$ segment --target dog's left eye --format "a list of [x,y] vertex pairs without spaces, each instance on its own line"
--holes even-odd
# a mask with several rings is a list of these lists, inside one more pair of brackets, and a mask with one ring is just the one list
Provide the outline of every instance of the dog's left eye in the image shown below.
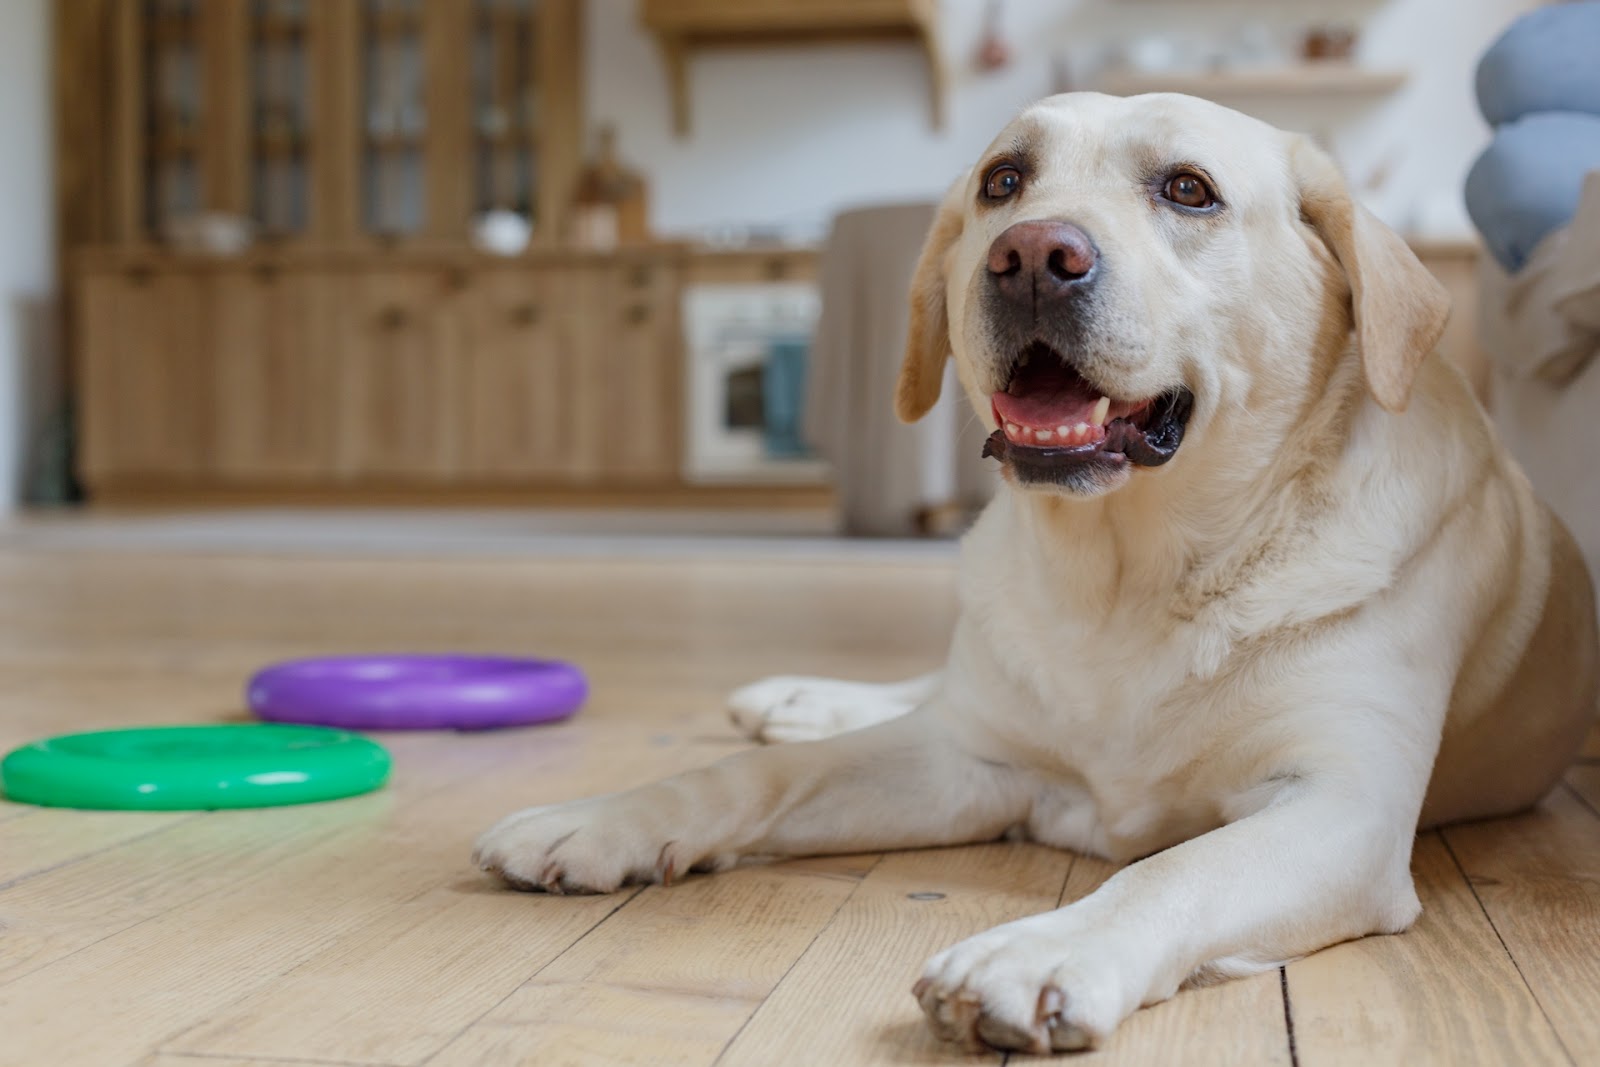
[[993,200],[999,200],[1011,197],[1022,185],[1022,175],[1015,166],[1008,164],[1000,164],[990,171],[986,178],[983,191],[986,198]]
[[1215,194],[1203,178],[1189,171],[1181,171],[1169,179],[1163,191],[1164,198],[1178,205],[1193,209],[1204,209],[1214,206],[1216,202]]

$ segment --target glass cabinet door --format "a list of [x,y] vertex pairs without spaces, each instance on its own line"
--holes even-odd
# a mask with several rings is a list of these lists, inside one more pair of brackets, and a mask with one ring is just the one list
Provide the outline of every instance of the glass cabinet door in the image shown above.
[[424,88],[425,65],[422,0],[363,0],[364,103],[363,124],[363,191],[365,227],[377,236],[401,236],[417,233],[423,227],[426,201],[424,147],[428,126]]
[[252,213],[261,236],[281,239],[304,233],[308,215],[308,149],[311,127],[307,43],[307,7],[310,0],[253,0],[249,46],[250,86],[252,101]]
[[162,234],[172,220],[195,214],[203,205],[199,158],[203,65],[199,26],[199,0],[145,0],[142,22],[145,118],[145,223],[151,233]]
[[475,169],[474,209],[479,213],[495,210],[511,211],[533,220],[537,171],[536,118],[538,110],[536,68],[536,29],[534,0],[473,0],[474,20],[472,40],[473,122]]

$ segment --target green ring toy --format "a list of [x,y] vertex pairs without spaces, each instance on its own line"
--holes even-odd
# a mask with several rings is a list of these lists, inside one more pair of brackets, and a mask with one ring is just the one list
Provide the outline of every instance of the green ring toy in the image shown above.
[[381,788],[389,776],[391,761],[385,748],[356,734],[321,727],[271,724],[231,725],[224,724],[112,730],[63,735],[16,748],[0,762],[0,787],[10,801],[51,807],[132,810],[207,810],[292,805],[354,796]]

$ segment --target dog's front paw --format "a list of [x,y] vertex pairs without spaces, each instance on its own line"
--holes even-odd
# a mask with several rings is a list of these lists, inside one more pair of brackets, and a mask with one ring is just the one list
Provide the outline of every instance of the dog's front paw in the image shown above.
[[622,798],[606,797],[520,811],[503,819],[479,838],[473,858],[475,864],[517,889],[555,893],[609,893],[630,882],[670,882],[680,871],[678,842],[668,838],[654,826],[659,820],[637,811]]
[[912,991],[939,1037],[975,1048],[987,1047],[1036,1053],[1077,1050],[1095,1046],[1108,1037],[1120,1021],[1139,1005],[1139,995],[1131,992],[1124,969],[1128,961],[1105,936],[1082,930],[1058,911],[1011,923],[963,941],[932,958]]

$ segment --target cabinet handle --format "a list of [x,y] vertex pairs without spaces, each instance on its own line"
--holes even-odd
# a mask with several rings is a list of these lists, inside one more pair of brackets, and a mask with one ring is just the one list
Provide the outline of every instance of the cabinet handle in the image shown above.
[[644,323],[649,317],[649,309],[646,305],[640,304],[634,304],[629,307],[625,314],[625,320],[631,325],[638,325]]
[[536,325],[541,320],[541,310],[538,305],[529,303],[520,305],[513,309],[510,316],[511,322],[515,325],[521,327],[530,327]]
[[406,326],[409,320],[407,312],[402,308],[392,307],[383,310],[380,314],[378,321],[381,328],[386,331],[396,331]]
[[467,288],[470,278],[469,274],[463,270],[452,270],[445,275],[445,285],[448,290],[454,292],[459,292]]
[[277,283],[279,276],[279,272],[277,267],[272,265],[260,265],[254,271],[257,282],[264,285],[271,285]]
[[629,283],[636,288],[642,288],[647,286],[651,280],[652,273],[649,267],[640,265],[633,268],[629,276]]
[[765,272],[769,280],[776,281],[784,279],[789,273],[789,264],[783,259],[775,257],[767,260]]
[[140,265],[129,268],[127,272],[127,279],[132,285],[141,287],[149,284],[153,276],[152,270],[146,266]]

